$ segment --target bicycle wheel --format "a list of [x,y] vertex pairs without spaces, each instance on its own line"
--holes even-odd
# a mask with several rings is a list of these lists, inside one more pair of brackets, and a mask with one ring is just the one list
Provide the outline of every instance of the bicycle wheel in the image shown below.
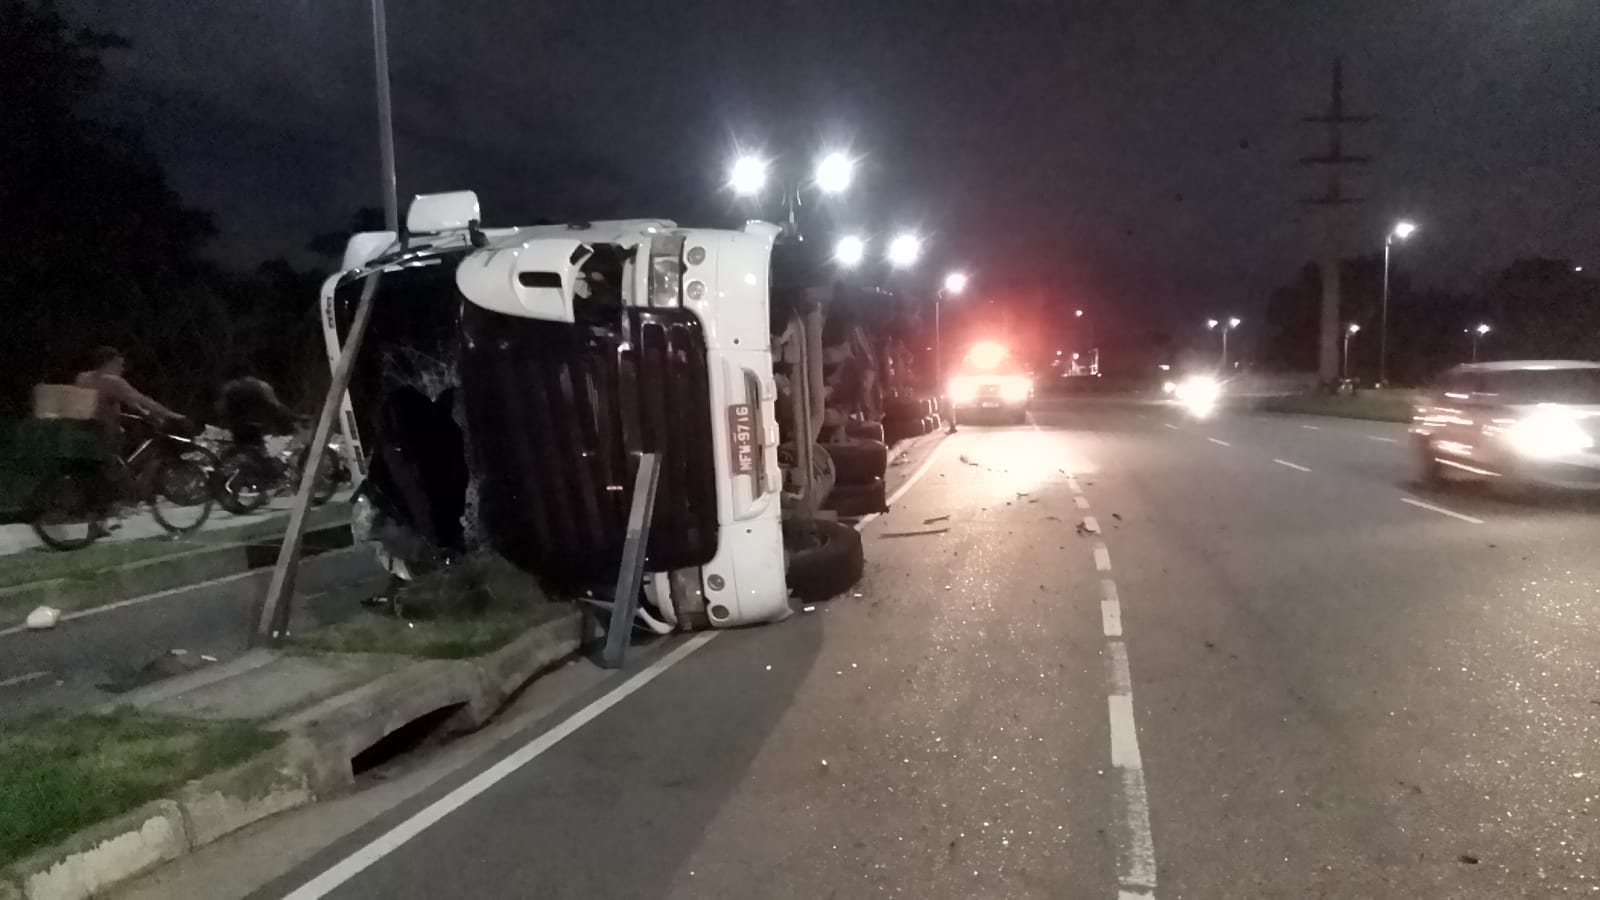
[[188,534],[200,528],[209,516],[214,499],[211,488],[211,471],[198,460],[182,456],[162,460],[155,475],[155,496],[151,498],[151,511],[157,522],[169,532],[176,534]]
[[223,453],[215,476],[217,483],[216,500],[225,510],[237,515],[246,515],[258,511],[270,502],[276,480],[270,464],[258,451],[243,447],[233,447]]
[[[312,505],[319,506],[328,502],[335,495],[346,479],[342,463],[336,452],[330,449],[324,455],[313,490],[311,498]],[[297,465],[291,489],[298,491],[301,477],[309,460],[309,447],[301,450],[297,457]]]
[[97,487],[90,473],[67,471],[46,477],[37,487],[33,496],[30,524],[42,543],[55,550],[72,550],[87,546],[103,534],[101,505],[96,497]]

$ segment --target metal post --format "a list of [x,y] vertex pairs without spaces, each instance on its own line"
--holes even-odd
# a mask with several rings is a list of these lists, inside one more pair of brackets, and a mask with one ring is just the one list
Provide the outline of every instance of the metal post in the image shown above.
[[1343,354],[1341,368],[1341,379],[1348,380],[1349,345],[1352,334],[1347,327],[1343,341]]
[[1228,356],[1227,347],[1229,327],[1228,323],[1224,321],[1221,328],[1222,356],[1220,369],[1226,374],[1227,368],[1227,360]]
[[936,396],[943,398],[945,394],[945,382],[943,377],[941,331],[941,309],[944,292],[940,289],[935,296],[935,372],[936,382],[935,386]]
[[623,665],[638,605],[638,597],[642,588],[646,552],[659,476],[658,459],[656,453],[641,453],[635,479],[633,498],[605,642],[600,656],[603,668],[617,669]]
[[386,229],[398,233],[398,214],[397,183],[386,28],[385,0],[371,0],[379,134]]
[[1471,362],[1476,363],[1478,360],[1478,348],[1479,334],[1476,329],[1469,329],[1471,341]]
[[355,359],[364,341],[381,272],[374,272],[365,279],[356,313],[336,364],[308,451],[308,456],[289,521],[264,601],[256,633],[257,640],[275,638],[287,633],[290,618],[292,596],[304,531],[318,472],[323,462],[329,438],[351,376]]
[[1380,331],[1380,351],[1378,383],[1380,387],[1388,387],[1387,370],[1387,321],[1390,287],[1390,261],[1393,233],[1385,238],[1383,265]]

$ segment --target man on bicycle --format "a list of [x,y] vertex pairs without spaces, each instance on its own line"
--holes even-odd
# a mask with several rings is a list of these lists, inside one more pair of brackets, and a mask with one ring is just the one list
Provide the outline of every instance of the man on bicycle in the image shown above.
[[271,385],[255,375],[246,367],[239,367],[231,379],[223,385],[219,393],[218,407],[219,423],[231,432],[235,443],[264,450],[264,437],[269,434],[281,434],[292,431],[297,421],[296,415],[280,401]]
[[150,416],[160,421],[178,419],[182,416],[137,390],[125,379],[126,362],[124,354],[114,347],[100,346],[91,353],[91,368],[79,373],[74,382],[77,387],[97,391],[95,418],[111,437],[121,437],[121,414],[131,411]]
[[[159,423],[183,419],[182,416],[134,388],[125,378],[126,362],[124,354],[115,347],[99,346],[91,352],[91,368],[77,374],[74,383],[77,387],[96,391],[95,419],[99,432],[102,476],[90,500],[92,507],[99,512],[109,511],[115,506],[117,494],[125,488],[126,474],[118,459],[125,451],[122,415],[129,412],[145,415]],[[105,527],[97,522],[91,534],[105,534]]]

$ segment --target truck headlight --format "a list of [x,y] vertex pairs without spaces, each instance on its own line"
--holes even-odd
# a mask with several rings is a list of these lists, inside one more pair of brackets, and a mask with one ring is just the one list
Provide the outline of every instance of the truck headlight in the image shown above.
[[1000,395],[1004,402],[1013,404],[1025,402],[1028,398],[1032,388],[1031,380],[1025,376],[1014,376],[1004,380],[1000,386]]
[[1571,416],[1554,410],[1536,412],[1512,424],[1505,432],[1505,437],[1511,447],[1517,454],[1534,459],[1548,459],[1588,450],[1594,446],[1594,440]]
[[961,405],[972,402],[976,397],[978,386],[977,381],[969,376],[956,376],[949,381],[948,392],[952,404]]

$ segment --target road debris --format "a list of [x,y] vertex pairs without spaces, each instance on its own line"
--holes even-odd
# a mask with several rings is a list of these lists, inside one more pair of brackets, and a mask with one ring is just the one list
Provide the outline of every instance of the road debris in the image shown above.
[[880,539],[901,538],[924,536],[943,534],[949,532],[950,528],[938,528],[915,531],[897,532],[891,532],[880,535]]
[[1475,865],[1479,864],[1480,860],[1477,856],[1469,854],[1462,854],[1457,858],[1460,862],[1471,865]]
[[922,524],[927,525],[950,520],[951,515],[945,514],[924,519]]
[[60,610],[49,606],[39,606],[29,613],[25,621],[26,628],[33,630],[43,630],[53,628],[59,623],[61,616]]

